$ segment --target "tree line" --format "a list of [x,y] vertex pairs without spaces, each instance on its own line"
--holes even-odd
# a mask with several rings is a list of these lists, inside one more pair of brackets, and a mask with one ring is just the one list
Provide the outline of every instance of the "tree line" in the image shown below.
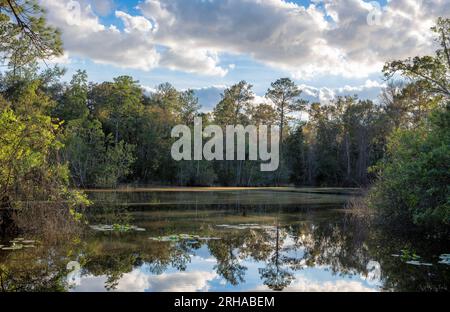
[[[307,103],[301,99],[301,91],[290,78],[279,79],[272,84],[266,95],[274,105],[254,102],[255,95],[249,83],[242,81],[226,89],[211,113],[203,113],[193,90],[179,91],[168,83],[160,84],[153,93],[147,94],[131,76],[115,77],[112,82],[94,83],[88,81],[87,72],[78,71],[69,83],[62,83],[59,78],[64,72],[55,68],[37,75],[38,86],[34,86],[48,98],[46,112],[52,120],[58,122],[58,136],[62,145],[58,155],[60,162],[68,164],[72,185],[83,188],[94,187],[115,187],[121,183],[132,183],[189,186],[262,186],[294,184],[300,186],[368,186],[377,176],[369,170],[385,157],[390,135],[397,129],[415,129],[439,103],[439,99],[419,95],[426,92],[417,82],[391,84],[384,91],[380,103],[359,99],[355,96],[340,97],[330,103]],[[171,138],[171,129],[178,124],[193,126],[194,117],[202,117],[204,126],[212,124],[224,127],[228,125],[278,125],[280,129],[280,145],[281,163],[277,172],[260,172],[258,163],[250,161],[174,161],[169,154],[175,138]],[[0,79],[6,100],[11,90],[17,90],[17,77],[13,79],[7,74]],[[22,81],[21,88],[29,87],[26,81]],[[307,121],[295,116],[308,116]],[[28,83],[36,84],[35,79]]]

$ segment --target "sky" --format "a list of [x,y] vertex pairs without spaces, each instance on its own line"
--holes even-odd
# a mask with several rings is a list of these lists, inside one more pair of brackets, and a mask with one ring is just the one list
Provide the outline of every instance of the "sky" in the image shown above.
[[[247,268],[244,272],[244,280],[237,285],[232,285],[221,276],[216,273],[218,262],[211,254],[206,245],[192,251],[185,271],[180,271],[170,266],[160,274],[153,274],[149,264],[145,264],[123,275],[117,282],[117,287],[115,291],[132,292],[203,292],[207,291],[224,292],[230,291],[245,292],[262,292],[271,290],[262,282],[259,269],[265,267],[265,263],[256,261],[250,258],[241,259],[237,257],[240,265]],[[378,275],[372,280],[355,272],[348,272],[348,274],[337,274],[328,266],[308,266],[304,263],[299,270],[288,270],[284,264],[281,268],[293,274],[295,279],[283,290],[294,292],[372,292],[379,291],[381,283]],[[108,276],[77,275],[73,291],[78,292],[99,292],[104,291]],[[297,250],[295,257],[301,259],[305,250]]]
[[263,97],[271,82],[282,77],[290,77],[302,88],[304,98],[313,101],[329,101],[336,96],[358,94],[361,98],[376,99],[385,82],[381,73],[385,61],[432,53],[435,48],[430,28],[438,16],[450,16],[450,0],[384,0],[380,1],[346,0],[298,0],[294,1],[272,0],[38,0],[46,8],[48,22],[61,30],[65,51],[64,56],[50,61],[67,67],[67,80],[78,69],[87,70],[90,80],[96,82],[109,81],[120,75],[131,75],[145,88],[150,91],[159,83],[170,82],[179,90],[195,89],[205,110],[210,110],[226,87],[243,80],[252,84],[258,100],[263,101]]

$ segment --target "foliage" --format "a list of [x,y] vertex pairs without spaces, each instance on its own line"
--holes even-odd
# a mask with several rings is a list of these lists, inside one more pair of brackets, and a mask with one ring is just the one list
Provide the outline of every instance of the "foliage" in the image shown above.
[[450,175],[450,110],[448,104],[445,108],[435,111],[425,123],[413,131],[400,129],[393,133],[389,141],[386,160],[374,169],[380,172],[380,179],[372,190],[371,199],[372,206],[380,210],[383,216],[395,222],[402,221],[437,229],[441,229],[450,226],[450,199],[449,195]]
[[65,148],[64,146],[65,157],[69,162],[72,174],[72,178],[75,185],[85,187],[113,187],[117,186],[118,182],[125,177],[131,172],[131,166],[134,160],[134,146],[127,144],[121,141],[116,145],[111,134],[105,135],[98,120],[80,119],[70,121],[67,127],[65,135]]
[[36,0],[0,0],[0,56],[3,61],[7,61],[9,66],[15,70],[28,65],[39,59],[41,60],[50,58],[54,56],[58,56],[62,54],[62,43],[59,31],[52,27],[46,24],[45,13]]
[[[379,174],[379,179],[372,191],[371,198],[371,205],[379,210],[385,219],[394,222],[407,222],[427,228],[432,232],[443,232],[448,231],[450,223],[450,199],[449,195],[450,175],[450,108],[449,95],[450,59],[449,55],[450,29],[450,20],[440,18],[433,30],[437,35],[437,39],[441,47],[434,56],[417,57],[403,61],[395,61],[386,65],[385,72],[389,76],[399,71],[405,77],[412,79],[418,90],[423,90],[430,95],[423,100],[426,108],[415,121],[415,125],[411,127],[411,121],[407,123],[406,127],[399,127],[389,136],[386,155],[383,161],[373,169]],[[402,95],[411,90],[404,88]]]
[[[73,225],[83,218],[80,208],[90,204],[84,194],[69,189],[69,171],[67,165],[60,160],[60,152],[63,145],[61,141],[61,123],[50,115],[55,106],[54,96],[59,92],[54,78],[59,78],[64,72],[58,68],[50,69],[38,74],[37,61],[46,59],[63,54],[59,31],[46,24],[45,13],[36,0],[0,0],[0,56],[9,70],[0,76],[0,166],[1,232],[18,230],[43,233],[50,231],[59,234],[73,232]],[[80,95],[76,94],[71,98],[76,98]]]
[[[32,84],[24,91],[21,100],[13,105],[9,102],[0,98],[1,103],[0,128],[1,137],[0,162],[0,181],[2,197],[26,197],[49,200],[51,195],[42,187],[46,186],[60,190],[59,184],[68,180],[68,173],[65,166],[53,162],[53,156],[63,146],[57,137],[58,124],[53,123],[51,118],[39,112],[39,107],[47,104],[48,99],[37,91],[36,84]],[[27,113],[26,107],[32,107],[36,110]]]
[[51,117],[45,114],[45,109],[51,104],[51,100],[44,95],[40,93],[38,81],[24,86],[26,87],[20,92],[21,96],[13,103],[0,97],[0,188],[2,203],[16,210],[15,222],[21,230],[43,233],[47,231],[56,231],[61,234],[66,231],[72,231],[74,222],[81,221],[80,208],[90,204],[84,194],[69,189],[69,171],[66,165],[59,161],[60,151],[63,145],[59,137],[60,129],[60,124],[54,122]]

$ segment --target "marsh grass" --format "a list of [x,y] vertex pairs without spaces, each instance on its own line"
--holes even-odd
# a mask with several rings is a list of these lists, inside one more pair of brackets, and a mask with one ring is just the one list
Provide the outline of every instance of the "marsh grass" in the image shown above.
[[63,241],[81,234],[85,225],[83,220],[76,220],[73,215],[64,203],[42,203],[28,202],[23,204],[21,208],[16,210],[14,217],[15,223],[20,230],[20,234],[25,234],[29,236],[38,237],[48,242]]
[[366,195],[368,191],[366,190],[361,190],[361,196],[353,196],[349,198],[344,206],[344,209],[348,210],[354,214],[363,215],[373,214],[373,210],[369,207],[367,200],[367,196]]

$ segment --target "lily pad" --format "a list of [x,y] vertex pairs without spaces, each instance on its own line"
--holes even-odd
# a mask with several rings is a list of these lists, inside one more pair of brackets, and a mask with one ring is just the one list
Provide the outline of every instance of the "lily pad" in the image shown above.
[[113,231],[113,227],[112,226],[104,225],[93,225],[89,227],[92,227],[90,228],[96,231]]
[[171,235],[159,237],[151,237],[150,239],[155,241],[164,242],[170,242],[189,241],[196,242],[201,241],[214,240],[218,240],[221,238],[213,237],[201,237],[197,235],[183,234],[179,234],[175,235]]
[[11,241],[11,246],[0,245],[0,249],[6,251],[12,251],[21,250],[25,248],[33,248],[37,247],[33,244],[37,242],[34,240],[26,240],[23,238],[17,238]]
[[247,229],[269,229],[273,228],[270,226],[255,224],[239,224],[235,225],[221,224],[222,225],[217,225],[215,226],[227,229],[246,230]]
[[150,239],[155,241],[164,242],[168,242],[172,241],[170,237],[151,237]]
[[403,261],[406,262],[420,262],[420,261],[422,258],[413,251],[408,249],[402,249],[401,252],[400,256]]
[[221,240],[221,238],[217,237],[199,237],[198,240],[210,241],[211,240]]
[[418,261],[412,260],[414,261],[410,261],[404,262],[411,265],[422,266],[432,266],[432,264],[430,263],[426,263]]
[[146,231],[146,229],[137,227],[138,226],[126,225],[115,224],[113,225],[92,225],[90,226],[92,230],[103,232],[134,232],[132,231],[138,232],[142,232]]
[[14,244],[11,246],[7,247],[3,247],[2,250],[8,251],[21,250],[23,247],[23,245],[19,244]]

